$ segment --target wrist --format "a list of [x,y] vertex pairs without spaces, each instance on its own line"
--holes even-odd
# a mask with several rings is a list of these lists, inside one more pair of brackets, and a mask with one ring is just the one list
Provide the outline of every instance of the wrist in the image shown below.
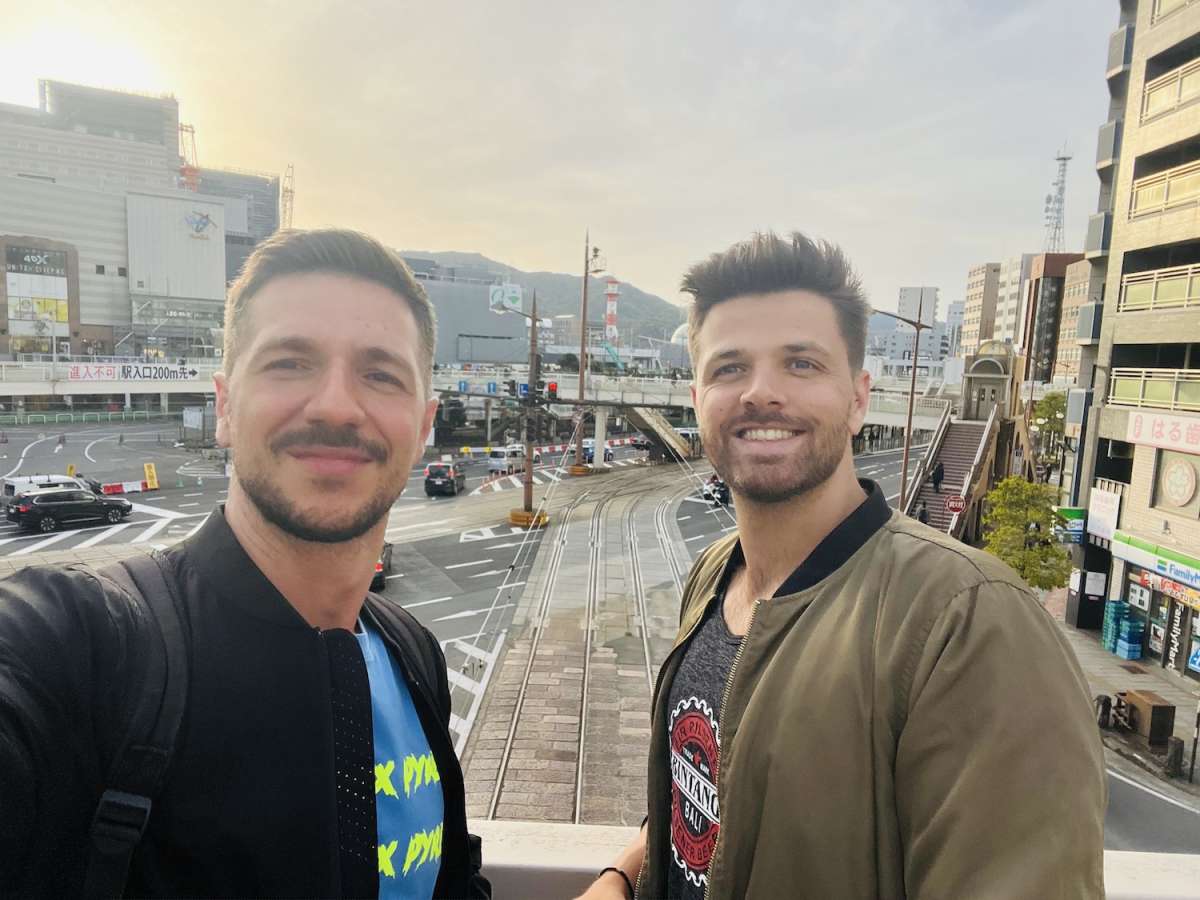
[[612,866],[602,869],[596,881],[602,881],[615,886],[619,886],[623,893],[629,900],[633,900],[635,893],[635,889],[632,880],[622,868]]

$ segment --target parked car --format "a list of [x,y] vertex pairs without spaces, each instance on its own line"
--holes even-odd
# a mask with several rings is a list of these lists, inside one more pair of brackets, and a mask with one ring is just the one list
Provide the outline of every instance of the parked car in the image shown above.
[[462,464],[458,462],[438,462],[427,465],[424,471],[425,478],[424,487],[426,495],[431,497],[436,494],[446,494],[454,496],[465,490],[466,474]]
[[[583,440],[583,447],[585,463],[590,464],[594,462],[595,442],[594,438],[588,438]],[[606,446],[604,449],[602,458],[604,462],[608,462],[612,461],[614,457],[612,449]]]
[[387,577],[393,573],[393,545],[389,542],[385,542],[375,565],[375,570],[370,587],[371,591],[381,591],[386,585]]
[[88,490],[81,490],[66,488],[51,488],[24,492],[17,495],[7,508],[7,518],[24,528],[33,529],[46,533],[53,532],[61,526],[85,521],[98,520],[116,524],[132,512],[132,503],[121,497],[97,495]]
[[630,446],[637,450],[644,451],[649,449],[651,445],[650,441],[645,437],[639,434],[633,436],[630,441]]
[[7,506],[18,494],[42,489],[61,488],[84,490],[99,494],[101,486],[99,482],[84,477],[55,474],[35,474],[37,475],[6,477],[0,480],[0,501]]

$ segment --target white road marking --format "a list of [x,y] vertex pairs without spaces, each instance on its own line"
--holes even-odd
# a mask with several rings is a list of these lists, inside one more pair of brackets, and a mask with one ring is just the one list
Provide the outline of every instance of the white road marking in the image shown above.
[[493,562],[494,558],[487,558],[487,559],[444,566],[444,570],[450,570],[485,564]]
[[1200,815],[1200,809],[1195,808],[1165,794],[1151,788],[1108,767],[1107,772],[1113,778],[1137,788],[1161,800],[1192,813]]
[[521,546],[523,542],[507,542],[499,544],[493,545],[483,549],[490,550],[518,547]]
[[513,486],[518,487],[522,487],[523,485],[522,481],[515,475],[508,476],[508,480]]
[[159,521],[154,523],[150,526],[131,542],[135,544],[144,542],[156,535],[173,520],[164,518]]
[[684,521],[688,520],[693,517],[691,515],[688,515],[684,516],[678,517],[677,521]]
[[117,435],[108,435],[96,439],[90,442],[85,448],[84,454],[87,459],[92,462],[98,462],[95,458],[91,456],[90,451],[93,446],[99,442],[111,439]]
[[404,604],[403,608],[408,609],[420,607],[439,603],[453,599],[453,596],[446,596],[409,604]]
[[464,611],[433,619],[432,622],[439,622],[460,619],[488,613],[491,611],[514,607],[516,604],[511,603],[507,604],[502,604],[490,607]]
[[688,538],[686,538],[684,542],[691,542],[709,537],[709,535],[699,535]]
[[195,492],[193,493],[187,493],[182,496],[186,497],[196,497],[203,496],[203,492]]
[[[84,549],[95,545],[124,530],[128,529],[135,523],[127,522],[123,522],[112,526],[96,534],[84,541],[76,545],[74,549]],[[163,524],[170,520],[163,520]]]
[[474,574],[469,577],[473,578],[488,577],[493,575],[506,573],[507,569],[496,569],[494,570],[490,570]]
[[74,535],[74,532],[69,531],[56,534],[35,543],[26,546],[13,552],[11,556],[24,555],[34,552],[63,540]]
[[537,485],[542,485],[544,482],[535,475],[533,475],[532,478],[533,483]]
[[13,468],[2,477],[10,477],[16,473],[21,467],[26,455],[31,448],[37,444],[52,439],[49,437],[37,439],[31,442],[24,447],[16,464]]
[[724,527],[720,530],[723,532],[726,532],[737,529],[737,525],[732,525],[730,526]]
[[187,503],[181,503],[178,505],[180,509],[194,507],[201,505],[198,501]]
[[413,523],[396,527],[388,528],[386,534],[389,536],[394,533],[420,527],[431,528],[436,526],[448,524],[450,522],[459,520],[439,520],[431,522],[425,522]]
[[700,503],[707,505],[711,502],[706,499],[698,497],[689,496],[683,498],[683,501],[688,502]]
[[489,663],[495,660],[496,656],[495,652],[490,653],[483,650],[472,644],[467,643],[460,639],[456,638],[448,640],[447,644],[453,646],[462,651],[466,655],[471,656]]
[[209,513],[202,518],[199,523],[188,532],[181,540],[185,540],[193,536],[205,523],[211,513]]
[[457,671],[448,667],[447,670],[447,678],[449,683],[455,687],[464,689],[473,694],[477,694],[483,686],[481,684]]
[[[173,510],[159,508],[146,505],[140,501],[134,502],[132,504],[133,511],[158,517],[173,519],[182,518],[187,515]],[[160,501],[166,498],[162,497],[156,498],[146,498]]]

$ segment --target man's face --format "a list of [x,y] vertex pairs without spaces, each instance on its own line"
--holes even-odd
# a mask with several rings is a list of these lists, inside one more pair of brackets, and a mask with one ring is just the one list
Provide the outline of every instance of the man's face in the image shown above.
[[424,384],[417,326],[406,301],[381,285],[339,274],[310,273],[273,279],[251,299],[242,350],[231,372],[217,376],[218,442],[234,450],[235,476],[242,489],[266,520],[297,539],[329,543],[348,541],[365,534],[385,516],[405,485],[411,468],[421,456],[437,405]]
[[748,295],[719,303],[710,310],[699,331],[692,392],[706,454],[733,492],[756,502],[774,503],[807,493],[829,479],[850,451],[850,436],[861,428],[869,399],[869,376],[864,371],[852,371],[832,303],[821,296],[807,291],[790,291],[759,295]]

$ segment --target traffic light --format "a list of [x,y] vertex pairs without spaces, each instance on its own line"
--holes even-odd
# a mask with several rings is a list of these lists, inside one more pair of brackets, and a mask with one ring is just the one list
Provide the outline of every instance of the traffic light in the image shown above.
[[535,384],[532,398],[534,402],[540,402],[542,398],[546,383],[545,381],[538,379]]
[[557,382],[553,382],[553,381],[546,384],[546,399],[552,401],[557,400]]
[[516,397],[517,395],[517,383],[515,379],[510,379],[505,382],[505,388],[506,392],[509,396]]

